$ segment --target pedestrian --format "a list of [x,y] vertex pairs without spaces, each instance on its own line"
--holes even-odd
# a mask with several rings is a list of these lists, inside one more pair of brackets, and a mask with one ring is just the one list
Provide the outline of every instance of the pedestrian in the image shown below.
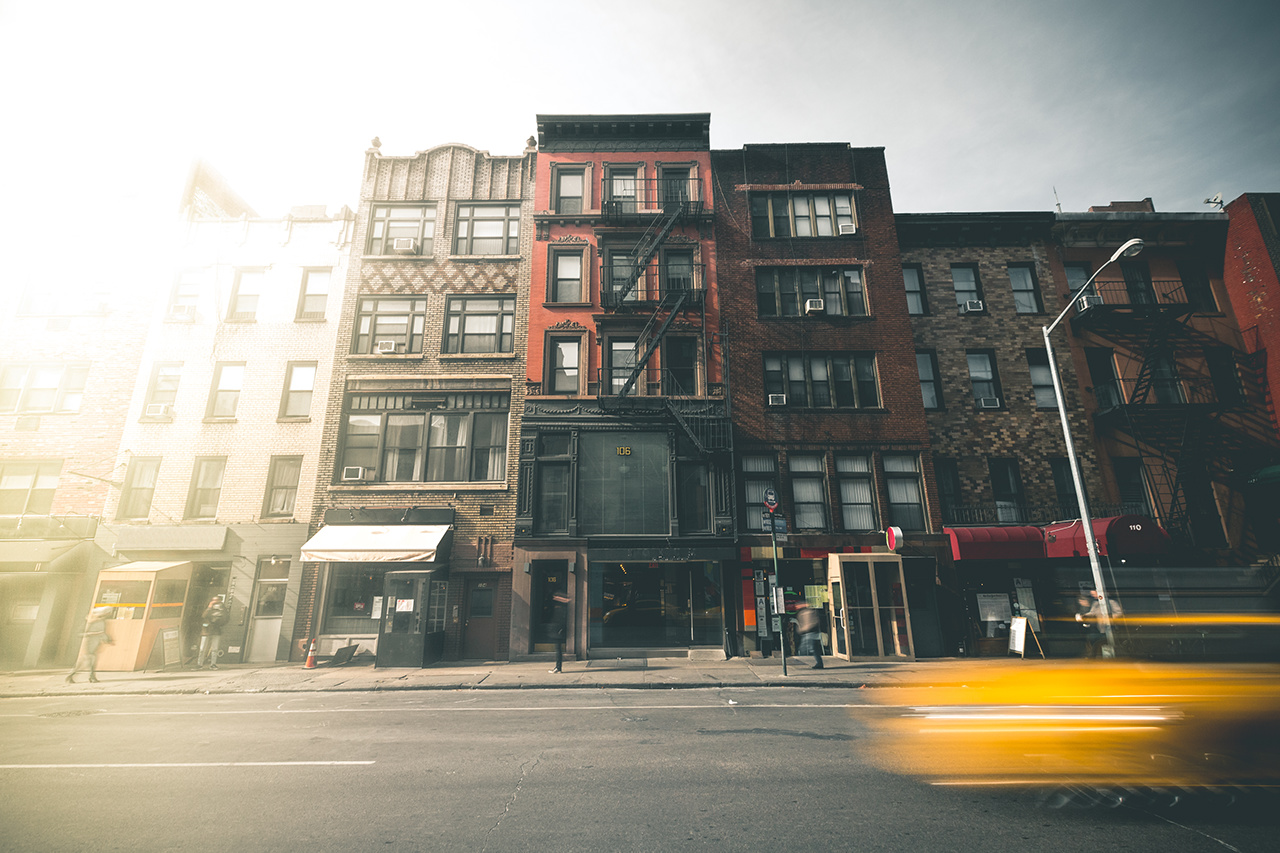
[[797,651],[801,656],[811,652],[814,656],[815,662],[812,669],[820,669],[824,668],[822,656],[823,649],[821,641],[821,618],[818,610],[805,604],[800,607],[796,614],[796,627],[800,638]]
[[87,669],[89,675],[88,682],[97,683],[96,666],[97,651],[100,646],[112,642],[106,631],[106,620],[112,614],[113,608],[109,606],[98,606],[91,608],[87,616],[81,646],[73,669],[65,678],[66,684],[74,683],[74,677],[77,672]]
[[[1080,623],[1085,630],[1085,644],[1086,656],[1092,658],[1098,657],[1100,649],[1106,644],[1106,626],[1102,611],[1102,600],[1097,590],[1090,590],[1089,594],[1080,596],[1078,603],[1078,611],[1075,616],[1076,621]],[[1113,620],[1123,615],[1122,606],[1114,599],[1108,598],[1106,602],[1109,618]]]
[[215,595],[202,613],[201,639],[198,656],[198,666],[203,669],[207,658],[211,669],[218,670],[217,659],[221,652],[221,638],[223,627],[229,620],[230,615],[221,595]]
[[567,631],[567,617],[569,597],[566,593],[558,592],[553,595],[554,605],[550,632],[554,640],[556,652],[555,667],[548,672],[555,673],[562,673],[563,655]]

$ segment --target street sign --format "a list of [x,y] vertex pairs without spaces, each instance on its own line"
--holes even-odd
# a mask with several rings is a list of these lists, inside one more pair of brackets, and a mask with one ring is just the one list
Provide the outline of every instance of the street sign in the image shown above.
[[778,504],[778,499],[776,491],[771,487],[765,489],[763,496],[763,501],[766,508],[771,512],[776,511]]
[[776,533],[783,534],[788,532],[787,520],[781,516],[775,516],[773,520],[773,528]]

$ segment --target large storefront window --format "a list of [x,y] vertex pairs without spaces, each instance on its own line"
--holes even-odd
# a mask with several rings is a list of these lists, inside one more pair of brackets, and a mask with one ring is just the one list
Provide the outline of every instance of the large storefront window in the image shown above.
[[670,455],[667,436],[661,433],[583,433],[579,440],[579,464],[578,531],[583,535],[618,534],[667,534],[670,529],[668,501],[668,471]]
[[683,647],[693,645],[719,645],[722,641],[722,600],[719,567],[713,563],[607,563],[591,563],[589,580],[592,645],[602,647]]
[[327,634],[377,634],[380,616],[378,609],[382,602],[384,576],[387,569],[383,566],[352,563],[332,565],[330,572],[330,579],[321,632]]

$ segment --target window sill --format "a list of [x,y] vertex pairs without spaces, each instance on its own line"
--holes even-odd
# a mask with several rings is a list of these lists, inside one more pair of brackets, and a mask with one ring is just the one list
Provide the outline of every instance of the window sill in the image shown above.
[[233,424],[238,422],[237,417],[207,417],[203,419],[203,423],[214,424]]
[[477,255],[455,255],[447,256],[448,260],[456,262],[503,262],[520,261],[524,256],[520,254],[509,255],[505,254]]
[[327,318],[325,317],[310,318],[304,317],[295,317],[294,322],[304,324],[314,324],[327,322]]
[[884,407],[868,407],[864,408],[844,407],[811,407],[789,406],[771,406],[765,405],[766,412],[779,413],[831,414],[847,415],[854,414],[888,414],[889,410]]
[[234,324],[252,324],[257,322],[256,316],[239,317],[237,316],[229,316],[223,319],[223,323]]
[[849,315],[832,315],[824,313],[810,315],[806,314],[794,315],[770,315],[758,316],[757,320],[768,322],[772,321],[783,322],[794,322],[804,320],[852,321],[870,321],[875,319],[875,315],[871,314]]
[[575,308],[579,309],[584,308],[594,308],[594,303],[590,301],[577,301],[573,302],[565,301],[544,301],[542,304],[544,308]]
[[410,492],[452,492],[507,491],[511,489],[507,480],[500,481],[456,482],[433,482],[429,483],[413,481],[399,482],[364,482],[354,483],[338,482],[330,485],[330,491],[349,491],[362,492],[385,491]]
[[277,417],[277,423],[310,423],[313,419],[309,416],[303,416],[301,417]]
[[369,361],[374,361],[383,360],[387,361],[396,360],[402,361],[411,360],[421,360],[425,355],[420,352],[412,353],[389,353],[385,354],[373,353],[352,353],[347,355],[350,360]]
[[502,359],[513,359],[517,358],[517,353],[442,353],[439,357],[441,361],[456,361]]
[[426,260],[427,261],[434,260],[434,256],[430,254],[419,254],[415,255],[397,254],[381,255],[365,254],[360,257],[364,260],[393,261],[413,260],[418,261]]
[[168,416],[144,416],[139,418],[137,422],[147,424],[147,423],[154,424],[171,423],[175,418],[170,415]]

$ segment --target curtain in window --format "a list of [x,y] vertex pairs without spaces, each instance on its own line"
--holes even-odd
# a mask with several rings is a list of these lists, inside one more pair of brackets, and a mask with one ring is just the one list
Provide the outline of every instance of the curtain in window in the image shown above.
[[874,512],[872,484],[870,474],[870,463],[868,457],[837,457],[836,462],[837,473],[843,475],[839,483],[844,529],[851,531],[862,531],[877,529]]
[[821,457],[813,456],[794,456],[789,461],[789,467],[792,473],[792,487],[795,509],[795,525],[797,529],[826,529],[825,499],[823,485],[823,461]]
[[468,415],[432,415],[430,425],[426,480],[431,481],[466,481],[466,452],[471,424]]
[[507,414],[476,414],[473,444],[473,480],[502,480],[505,476],[507,421]]
[[383,457],[382,474],[382,481],[415,481],[421,479],[421,464],[420,451],[422,444],[422,431],[425,416],[416,414],[392,414],[387,416],[387,431]]

